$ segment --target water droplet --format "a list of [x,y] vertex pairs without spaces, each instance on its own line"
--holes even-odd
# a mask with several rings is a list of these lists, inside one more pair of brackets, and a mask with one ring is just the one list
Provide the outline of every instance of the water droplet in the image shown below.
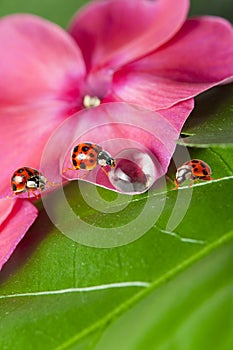
[[116,158],[116,167],[112,169],[109,173],[109,179],[113,186],[118,190],[125,193],[142,193],[149,189],[152,185],[157,177],[159,170],[159,165],[157,160],[153,157],[145,152],[135,148],[132,148],[121,151]]

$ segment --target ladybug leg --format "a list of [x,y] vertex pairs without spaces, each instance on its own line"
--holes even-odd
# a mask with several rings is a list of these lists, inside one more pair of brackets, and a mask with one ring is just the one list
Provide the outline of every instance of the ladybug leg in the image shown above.
[[54,187],[56,184],[52,182],[47,179],[46,178],[46,182],[49,186]]
[[[30,199],[31,198],[31,194],[36,198],[34,199],[39,199],[39,195],[34,192],[36,190],[32,189],[29,189],[28,192],[28,198]],[[38,190],[41,192],[41,191],[39,188]]]
[[64,170],[63,168],[62,174],[63,174],[69,170],[76,170],[78,169],[70,168],[65,168]]
[[35,197],[36,199],[40,199],[39,195],[41,195],[43,191],[41,188],[38,188],[38,191],[41,193],[37,194],[36,195],[33,191],[32,193]]
[[191,180],[189,186],[187,187],[192,187],[195,182],[196,179],[192,179],[194,180]]
[[60,185],[60,183],[56,183],[48,180],[49,179],[46,179],[46,183],[51,187],[54,187]]
[[166,180],[170,182],[171,184],[175,184],[175,188],[172,188],[172,190],[174,190],[178,189],[179,186],[176,179],[175,180],[171,180],[173,179],[171,178],[167,175],[165,175]]
[[215,179],[211,178],[208,174],[207,176],[201,177],[201,179],[207,181],[213,180]]
[[28,198],[31,198],[30,194],[32,193],[35,197],[34,191],[33,193],[33,189],[32,191],[31,189],[27,191],[28,193]]
[[[31,188],[33,189],[28,189],[27,193],[28,191],[28,198],[31,198],[31,193],[37,200],[39,197],[39,195],[35,194],[34,190],[35,192],[35,189]],[[39,191],[41,190],[39,189],[38,189]]]
[[190,187],[194,186],[193,185],[196,181],[199,182],[199,177],[192,175],[193,176],[189,179],[191,180],[189,186]]
[[109,177],[108,173],[104,167],[101,167],[102,170],[108,178],[108,175]]
[[7,199],[11,199],[15,197],[16,193],[14,192],[10,193],[12,194],[6,196]]
[[177,190],[179,187],[177,180],[175,178],[174,182],[175,186],[172,190]]

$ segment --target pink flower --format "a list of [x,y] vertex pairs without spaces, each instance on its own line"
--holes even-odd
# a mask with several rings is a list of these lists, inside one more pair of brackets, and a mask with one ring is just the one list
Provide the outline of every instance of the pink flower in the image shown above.
[[[43,19],[30,15],[13,15],[0,19],[0,66],[1,72],[0,89],[1,147],[1,187],[0,194],[2,198],[9,192],[9,179],[16,168],[23,166],[39,167],[45,144],[55,129],[64,122],[61,145],[68,144],[73,140],[75,126],[72,119],[71,125],[66,122],[67,118],[90,104],[89,95],[102,104],[98,107],[75,114],[77,125],[85,130],[87,139],[100,144],[113,137],[126,139],[129,137],[147,147],[158,159],[161,168],[156,177],[165,173],[175,147],[174,139],[178,137],[184,122],[193,108],[193,97],[203,91],[228,79],[233,75],[232,54],[233,32],[229,22],[219,18],[207,17],[186,20],[189,0],[159,0],[155,1],[143,0],[104,0],[91,3],[78,12],[74,18],[68,33],[57,26]],[[36,217],[35,207],[26,200],[0,201],[3,220],[0,222],[2,238],[10,243],[0,250],[0,268]],[[108,127],[120,113],[125,114],[127,120],[134,121],[125,129]],[[173,130],[172,137],[164,137],[166,130],[157,131],[156,118],[161,120]],[[55,144],[52,161],[55,168],[64,152]],[[134,125],[140,126],[145,114],[150,122],[151,133],[139,128],[135,131]],[[102,132],[89,131],[94,121],[108,124],[102,128]],[[104,175],[98,178],[98,184],[113,188]],[[135,103],[139,107],[131,107],[121,102]],[[113,152],[117,153],[122,148],[114,146]],[[156,111],[154,121],[151,112]],[[148,108],[146,112],[141,108]],[[163,137],[165,143],[160,142]]]
[[0,238],[1,236],[0,245],[0,269],[6,261],[7,261],[17,245],[23,237],[38,215],[36,207],[27,200],[0,200]]

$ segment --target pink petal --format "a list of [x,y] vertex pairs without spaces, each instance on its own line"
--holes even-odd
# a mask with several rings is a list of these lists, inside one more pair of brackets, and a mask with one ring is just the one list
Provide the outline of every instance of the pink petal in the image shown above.
[[4,200],[0,201],[0,226],[1,226],[3,222],[4,222],[11,212],[15,203],[15,201],[13,200],[11,201],[7,200]]
[[[155,172],[154,181],[165,174],[176,145],[175,141],[179,136],[180,130],[183,124],[193,107],[193,100],[178,104],[164,113],[164,116],[158,113],[146,110],[138,106],[130,105],[123,103],[115,103],[103,104],[93,109],[85,110],[81,111],[67,119],[55,132],[46,146],[43,156],[41,166],[45,175],[58,181],[62,170],[71,166],[70,159],[70,151],[76,144],[87,141],[99,144],[114,157],[118,157],[119,153],[128,149],[135,148],[142,152],[149,154],[155,163]],[[84,175],[83,180],[95,183],[108,188],[116,190],[110,182],[106,174],[98,167],[91,171],[76,170],[72,171],[69,170],[64,174],[67,179],[78,179]],[[63,148],[56,148],[62,137]]]
[[[25,200],[18,200],[14,201],[10,200],[0,200],[0,209],[1,215],[4,215],[5,217],[4,221],[0,223],[0,270],[7,261],[15,249],[17,245],[21,240],[38,215],[37,209],[29,201]],[[14,204],[12,207],[12,203]]]
[[107,65],[112,68],[118,67],[144,55],[160,46],[173,36],[179,29],[183,23],[186,17],[190,1],[186,0],[173,1],[175,0],[159,0],[155,1],[141,0],[103,0],[90,3],[77,13],[71,25],[70,32],[77,42],[83,53],[88,70],[92,69],[95,70]]
[[184,123],[194,107],[194,99],[191,98],[191,99],[178,103],[167,109],[161,110],[156,111],[163,116],[169,123],[173,125],[173,126],[177,131],[178,135],[179,135],[184,124]]
[[167,108],[179,102],[193,97],[201,92],[230,78],[233,74],[233,33],[232,26],[226,21],[220,18],[208,17],[193,19],[188,20],[174,38],[162,47],[149,56],[123,68],[114,75],[113,92],[112,99],[125,101],[142,105],[147,108],[155,110]]
[[66,116],[65,111],[67,107],[64,103],[60,102],[60,104],[57,102],[46,106],[27,108],[22,107],[0,108],[0,116],[1,124],[0,128],[1,142],[0,152],[1,166],[1,179],[0,198],[6,197],[6,196],[11,194],[10,180],[14,171],[19,167],[28,166],[39,170],[41,154],[42,155],[44,146],[57,125],[63,121]]
[[85,73],[85,67],[81,53],[73,39],[62,29],[53,23],[32,15],[23,15],[17,14],[0,19],[0,64],[1,70],[0,89],[1,93],[0,98],[0,107],[27,104],[36,104],[45,105],[47,102],[55,99],[73,102],[80,98],[80,89]]

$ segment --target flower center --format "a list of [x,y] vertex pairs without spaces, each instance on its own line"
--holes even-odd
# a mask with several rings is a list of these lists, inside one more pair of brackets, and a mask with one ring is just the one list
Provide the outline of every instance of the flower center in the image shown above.
[[93,96],[85,95],[83,100],[83,104],[84,108],[89,108],[96,107],[100,105],[101,101],[97,96]]

